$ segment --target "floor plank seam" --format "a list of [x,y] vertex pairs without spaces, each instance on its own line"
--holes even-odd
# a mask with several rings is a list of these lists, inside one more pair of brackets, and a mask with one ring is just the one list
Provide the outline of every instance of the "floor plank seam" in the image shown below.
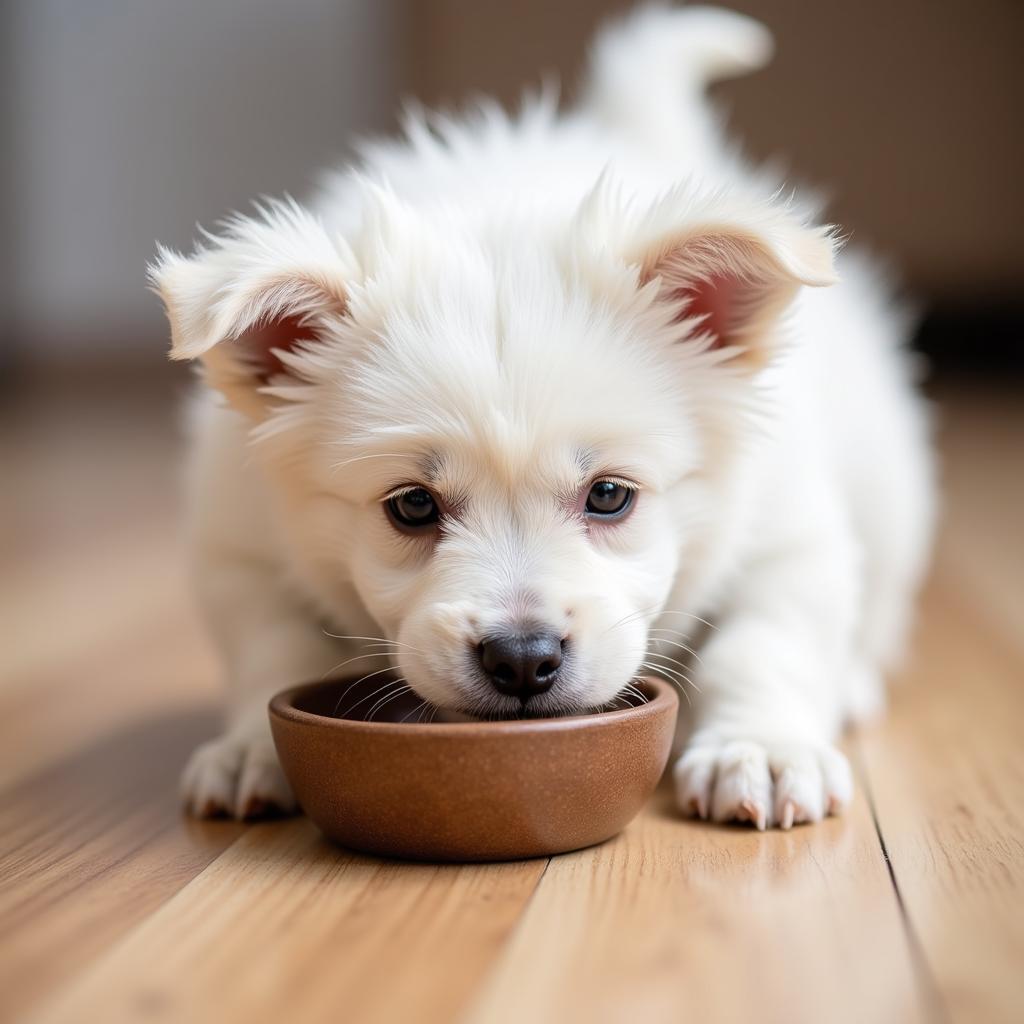
[[914,972],[929,1018],[941,1024],[952,1024],[953,1018],[942,996],[935,976],[904,901],[896,871],[884,837],[859,740],[859,734],[854,732],[852,746],[856,753],[855,761],[876,836],[891,885]]
[[504,954],[514,942],[532,905],[545,876],[554,858],[549,856],[521,910],[520,914],[495,955],[493,961],[472,990],[467,995],[462,1006],[456,1015],[456,1020],[465,1021],[478,1001],[481,993],[486,990],[493,976],[500,968],[500,963]]
[[529,911],[545,877],[547,872],[551,865],[555,857],[548,857],[545,864],[532,889],[529,896],[525,902],[515,925],[510,931],[505,946],[512,942],[521,925],[521,923]]

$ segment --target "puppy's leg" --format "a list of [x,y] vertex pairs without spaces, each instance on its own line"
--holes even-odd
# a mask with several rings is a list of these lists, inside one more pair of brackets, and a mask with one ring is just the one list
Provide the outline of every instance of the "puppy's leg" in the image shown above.
[[700,691],[694,698],[694,731],[674,770],[678,802],[683,812],[717,821],[748,820],[761,829],[775,824],[786,829],[795,823],[818,820],[841,809],[852,796],[852,776],[847,761],[831,744],[840,724],[843,691],[856,624],[857,572],[851,544],[840,537],[804,538],[762,556],[740,576],[735,600],[724,611],[701,653],[696,682]]
[[199,747],[193,754],[182,776],[182,794],[188,811],[200,817],[227,815],[242,819],[295,810],[295,801],[277,759],[270,731],[266,704],[274,693],[290,684],[320,678],[346,657],[345,649],[326,635],[313,616],[287,591],[273,565],[244,561],[227,555],[204,562],[198,580],[201,599],[215,640],[225,663],[228,684],[226,732]]

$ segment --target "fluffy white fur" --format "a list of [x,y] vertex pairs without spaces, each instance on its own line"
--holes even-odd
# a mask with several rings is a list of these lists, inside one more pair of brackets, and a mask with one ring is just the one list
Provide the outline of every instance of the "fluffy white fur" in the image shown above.
[[[930,541],[933,499],[925,421],[900,348],[905,323],[871,269],[816,223],[814,213],[728,147],[702,92],[710,80],[760,67],[771,53],[765,29],[726,10],[643,8],[598,38],[582,103],[560,116],[550,95],[529,101],[515,118],[486,103],[464,118],[411,112],[402,139],[365,145],[359,166],[333,176],[312,203],[276,202],[231,223],[186,258],[163,250],[151,273],[171,320],[174,359],[201,359],[209,389],[198,413],[191,477],[191,523],[199,591],[228,672],[230,717],[225,734],[196,751],[183,782],[193,812],[248,815],[293,804],[268,737],[265,700],[287,682],[318,678],[342,663],[371,672],[389,656],[418,695],[436,704],[501,715],[517,708],[481,677],[473,651],[482,637],[527,617],[561,633],[571,645],[557,685],[530,705],[538,713],[604,705],[637,673],[653,669],[682,682],[681,655],[710,621],[694,664],[688,742],[674,770],[681,810],[709,818],[785,827],[839,810],[852,796],[849,765],[832,744],[845,719],[874,711],[882,701],[881,671],[899,651]],[[434,539],[408,538],[392,528],[381,501],[399,485],[423,483],[458,509]],[[617,525],[589,523],[576,510],[590,481],[610,474],[638,487],[634,512]]]

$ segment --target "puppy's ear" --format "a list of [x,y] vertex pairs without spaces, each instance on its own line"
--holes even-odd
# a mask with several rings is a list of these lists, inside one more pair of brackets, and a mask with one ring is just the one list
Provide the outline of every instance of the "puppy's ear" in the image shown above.
[[630,262],[639,266],[642,285],[657,281],[659,300],[670,305],[686,338],[704,338],[712,348],[728,349],[732,360],[754,369],[764,365],[771,353],[772,328],[802,285],[823,286],[836,282],[833,263],[835,243],[829,229],[806,227],[786,212],[763,210],[747,217],[736,213],[695,217],[687,227],[648,232],[648,237],[632,251]]
[[266,385],[301,368],[302,356],[321,344],[324,332],[344,318],[347,306],[346,282],[354,272],[352,255],[340,240],[332,239],[314,216],[294,202],[274,202],[253,218],[239,217],[229,222],[222,237],[211,237],[188,258],[163,248],[148,273],[152,288],[162,297],[171,326],[171,359],[179,360],[201,359],[208,382],[222,391],[234,407],[259,421],[267,413]]

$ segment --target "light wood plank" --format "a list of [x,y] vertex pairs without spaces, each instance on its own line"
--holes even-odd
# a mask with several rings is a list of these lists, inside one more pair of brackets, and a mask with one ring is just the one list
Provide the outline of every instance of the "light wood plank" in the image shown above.
[[994,630],[985,606],[975,607],[942,570],[925,597],[926,639],[900,688],[888,720],[863,735],[861,743],[881,829],[909,920],[930,972],[953,1020],[967,1023],[1020,1020],[1024,1007],[1024,762],[1020,736],[1024,715],[1024,662],[1018,649]]
[[175,793],[180,763],[194,744],[212,731],[212,715],[194,712],[142,720],[99,738],[95,744],[0,792],[0,834],[4,841],[0,859],[0,1019],[12,1019],[88,963],[198,873],[237,837],[243,827],[230,823],[196,824],[182,818]]
[[593,1020],[597,1021],[914,1021],[922,1009],[894,897],[866,803],[860,797],[845,818],[782,834],[681,822],[672,810],[670,794],[664,794],[618,839],[590,851],[553,859],[507,952],[463,1020],[468,1022]]
[[33,1018],[40,1021],[90,1020],[135,1021],[143,1011],[156,1019],[203,1021],[300,1019],[306,1021],[447,1021],[493,961],[544,871],[545,861],[469,866],[446,866],[393,863],[346,853],[327,844],[307,820],[253,827],[201,875],[124,940],[103,961]]
[[878,816],[915,942],[953,1021],[1018,1021],[1024,1011],[1024,784],[1020,729],[1024,716],[1024,410],[1018,388],[989,388],[951,392],[940,408],[945,506],[936,575],[925,596],[913,663],[895,687],[891,715],[863,738],[863,758],[876,802]]
[[67,404],[31,409],[0,446],[10,488],[0,518],[5,528],[4,570],[0,577],[0,751],[0,1019],[15,1019],[89,963],[202,870],[243,831],[231,823],[200,825],[182,819],[177,798],[177,776],[191,748],[219,728],[213,705],[216,670],[187,599],[175,523],[172,445],[163,421],[150,410],[135,423],[116,402],[84,410],[70,395]]

